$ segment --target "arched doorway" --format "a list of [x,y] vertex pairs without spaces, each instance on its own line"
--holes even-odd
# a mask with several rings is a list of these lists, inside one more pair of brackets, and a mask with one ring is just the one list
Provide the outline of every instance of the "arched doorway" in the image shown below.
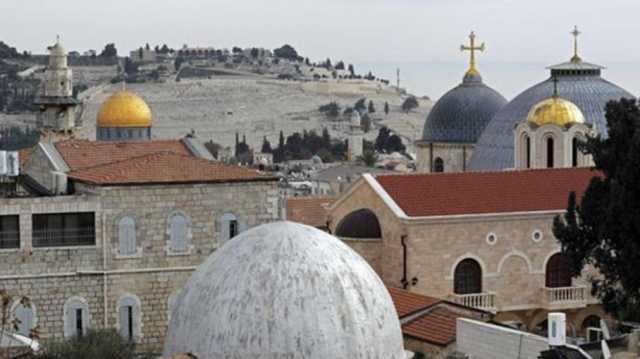
[[482,293],[482,270],[479,264],[475,259],[467,258],[460,262],[456,267],[454,273],[454,294],[467,294]]

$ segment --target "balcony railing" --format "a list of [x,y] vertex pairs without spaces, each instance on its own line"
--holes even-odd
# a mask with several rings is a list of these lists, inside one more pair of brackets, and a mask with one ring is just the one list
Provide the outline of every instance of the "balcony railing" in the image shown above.
[[20,248],[20,235],[19,231],[10,231],[6,230],[4,231],[0,231],[0,249],[13,249]]
[[91,227],[84,227],[82,228],[53,229],[33,230],[32,237],[34,247],[54,247],[77,246],[95,245],[95,228]]
[[496,302],[494,293],[476,293],[472,294],[454,294],[450,295],[450,300],[457,304],[487,311],[494,312],[496,311]]
[[543,304],[549,309],[555,309],[579,307],[584,307],[591,298],[590,294],[587,287],[579,286],[574,287],[565,287],[551,288],[547,287],[543,288]]

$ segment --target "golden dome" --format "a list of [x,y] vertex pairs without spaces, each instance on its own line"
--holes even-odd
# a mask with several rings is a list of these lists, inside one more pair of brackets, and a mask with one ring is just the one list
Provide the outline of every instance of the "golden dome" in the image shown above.
[[132,92],[126,90],[122,90],[114,94],[103,103],[98,113],[97,120],[97,127],[151,127],[152,121],[152,117],[151,110],[143,99]]
[[554,124],[560,126],[565,126],[572,123],[584,123],[585,121],[582,111],[573,103],[557,96],[553,96],[542,101],[532,107],[528,114],[527,118],[528,122],[541,126],[547,124]]

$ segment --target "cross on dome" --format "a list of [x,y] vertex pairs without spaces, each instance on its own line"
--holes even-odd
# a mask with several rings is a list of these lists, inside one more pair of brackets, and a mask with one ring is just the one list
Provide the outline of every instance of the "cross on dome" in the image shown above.
[[578,27],[574,25],[574,30],[569,34],[572,34],[574,38],[574,54],[572,58],[571,57],[571,62],[575,62],[574,63],[582,61],[578,54],[578,38],[581,33],[578,29]]
[[463,45],[459,46],[461,51],[469,51],[470,53],[469,68],[466,74],[479,74],[476,68],[475,51],[481,51],[481,52],[485,50],[485,45],[484,41],[480,46],[475,46],[475,40],[476,36],[474,32],[475,31],[471,31],[469,38],[469,46]]

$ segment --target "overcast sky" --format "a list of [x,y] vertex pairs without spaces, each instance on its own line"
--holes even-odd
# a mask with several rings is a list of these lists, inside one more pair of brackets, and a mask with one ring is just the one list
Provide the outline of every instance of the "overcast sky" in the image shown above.
[[0,33],[3,40],[19,48],[41,53],[60,33],[67,48],[81,50],[102,48],[106,42],[115,42],[118,49],[128,51],[145,43],[166,43],[175,48],[184,44],[220,47],[241,46],[260,46],[271,48],[290,42],[302,55],[315,59],[329,57],[355,63],[382,62],[464,61],[458,47],[471,29],[475,30],[480,40],[487,42],[487,50],[480,61],[535,62],[551,63],[569,58],[571,49],[570,29],[577,24],[583,32],[581,43],[583,57],[595,62],[640,61],[640,47],[635,37],[640,31],[640,1],[633,0],[269,0],[0,0]]

